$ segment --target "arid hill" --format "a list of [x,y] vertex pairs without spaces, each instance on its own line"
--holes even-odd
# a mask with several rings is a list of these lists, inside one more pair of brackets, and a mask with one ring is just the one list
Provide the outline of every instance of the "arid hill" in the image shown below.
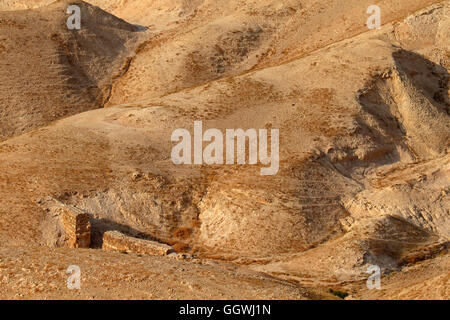
[[[109,96],[111,79],[119,72],[126,59],[127,46],[135,44],[139,29],[107,13],[96,7],[85,5],[82,12],[83,18],[83,30],[77,33],[72,32],[66,28],[67,16],[65,10],[67,6],[63,1],[34,10],[1,12],[0,30],[2,63],[0,67],[0,101],[1,105],[0,138],[5,139],[48,124],[57,119],[100,107]],[[111,70],[104,66],[112,66]]]
[[[419,0],[375,1],[382,11],[382,29],[368,30],[366,8],[375,3],[366,0],[286,1],[277,0],[249,1],[124,0],[110,1],[0,1],[0,222],[0,297],[7,298],[249,298],[302,299],[333,298],[328,289],[347,291],[353,299],[446,299],[450,298],[448,242],[450,235],[450,161],[449,155],[450,119],[450,1]],[[203,132],[209,129],[279,129],[279,169],[276,175],[261,176],[261,165],[175,165],[171,158],[171,134],[181,127],[193,133],[194,121],[202,121]],[[165,243],[192,258],[181,261],[168,257],[154,257],[101,251],[103,233],[114,229],[133,237]],[[59,205],[73,206],[89,215],[92,231],[90,249],[66,249]],[[77,263],[86,274],[81,292],[68,291],[65,286],[66,268]],[[382,291],[366,289],[367,267],[374,264],[382,268]],[[80,5],[82,30],[67,30],[68,4]]]

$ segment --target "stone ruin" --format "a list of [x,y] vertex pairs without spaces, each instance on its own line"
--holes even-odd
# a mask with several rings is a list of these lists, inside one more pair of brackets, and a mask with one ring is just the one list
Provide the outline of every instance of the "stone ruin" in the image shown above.
[[61,220],[62,226],[66,234],[66,243],[68,247],[73,248],[89,248],[91,240],[91,226],[88,214],[81,210],[77,208],[70,206],[63,206],[61,209],[62,213]]
[[[47,211],[51,213],[50,217],[58,219],[56,220],[50,219],[47,224],[58,226],[56,229],[52,228],[47,233],[58,232],[60,238],[59,242],[53,241],[51,245],[64,246],[71,248],[90,248],[91,244],[91,234],[92,228],[89,214],[83,210],[73,206],[65,204],[60,201],[53,198],[44,199],[40,202]],[[179,259],[185,259],[186,254],[176,254],[175,250],[169,245],[155,241],[141,239],[126,235],[118,231],[108,231],[103,234],[103,242],[102,249],[106,251],[113,251],[142,254],[156,256],[170,256]]]
[[106,251],[114,251],[143,254],[157,256],[165,256],[175,252],[171,246],[161,243],[155,241],[140,239],[124,235],[120,232],[116,231],[109,231],[104,233],[103,238],[103,244],[102,249]]

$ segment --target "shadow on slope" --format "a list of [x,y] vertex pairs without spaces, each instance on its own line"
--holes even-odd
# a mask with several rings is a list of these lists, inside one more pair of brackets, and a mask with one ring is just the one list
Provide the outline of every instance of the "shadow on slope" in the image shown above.
[[375,79],[368,89],[359,96],[359,101],[365,112],[358,119],[363,134],[372,137],[382,151],[374,154],[377,161],[381,156],[390,155],[390,162],[405,161],[427,158],[438,155],[445,151],[449,140],[450,127],[448,85],[450,77],[446,69],[434,63],[415,53],[403,50],[399,50],[393,54],[396,66],[389,75]]
[[[0,139],[18,135],[61,118],[103,106],[103,101],[108,94],[111,78],[121,69],[129,49],[136,41],[138,33],[141,29],[113,16],[98,8],[80,1],[59,1],[48,6],[32,10],[0,12],[0,92]],[[69,4],[78,4],[81,8],[82,30],[68,30],[66,23],[67,18],[66,9]]]

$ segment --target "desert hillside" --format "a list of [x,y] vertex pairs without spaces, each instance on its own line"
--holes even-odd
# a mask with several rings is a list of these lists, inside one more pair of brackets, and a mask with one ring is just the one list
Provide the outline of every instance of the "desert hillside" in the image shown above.
[[[58,298],[128,299],[333,299],[330,289],[349,293],[350,299],[449,299],[450,293],[448,242],[450,235],[450,86],[450,1],[424,0],[373,1],[365,0],[227,0],[94,0],[88,1],[0,0],[0,297],[11,299]],[[194,135],[194,122],[202,121],[203,130],[252,129],[279,130],[279,167],[273,175],[261,175],[264,164],[174,164],[172,134],[182,127]],[[106,250],[105,234],[117,230],[128,237],[169,246],[176,252],[166,257],[155,257],[128,249]],[[90,248],[69,248],[64,213],[66,209],[89,216]],[[65,286],[67,266],[76,264],[83,270],[83,290],[70,292]],[[368,290],[366,269],[373,264],[382,269],[382,290]],[[81,30],[69,30],[66,24],[68,5],[81,7]],[[367,29],[367,8],[375,3],[381,8],[381,29]]]

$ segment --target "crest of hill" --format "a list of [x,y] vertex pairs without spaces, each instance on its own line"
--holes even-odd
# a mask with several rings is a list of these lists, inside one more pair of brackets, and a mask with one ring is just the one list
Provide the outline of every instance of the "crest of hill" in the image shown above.
[[[18,135],[64,117],[100,107],[109,93],[109,84],[112,78],[117,75],[126,64],[127,56],[137,39],[141,28],[130,24],[96,7],[81,1],[60,1],[32,10],[0,11],[0,87],[0,139]],[[68,16],[66,12],[68,4],[80,5],[82,18],[82,30],[68,30],[66,23]]]

